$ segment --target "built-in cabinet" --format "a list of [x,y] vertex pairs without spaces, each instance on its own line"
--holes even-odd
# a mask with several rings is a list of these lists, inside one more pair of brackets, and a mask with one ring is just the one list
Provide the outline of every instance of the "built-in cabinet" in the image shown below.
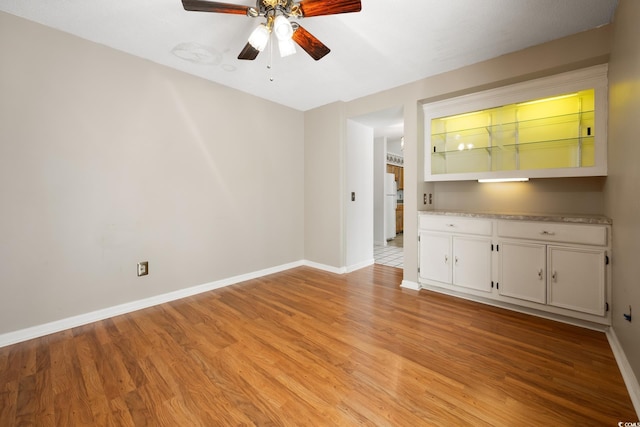
[[456,236],[453,240],[453,285],[461,287],[486,292],[490,292],[491,266],[490,262],[491,258],[490,244],[490,240],[484,237],[466,236]]
[[601,316],[605,314],[606,266],[608,262],[608,226],[518,221],[497,221],[497,250],[500,263],[499,272],[499,291],[501,295]]
[[512,308],[521,307],[609,325],[607,284],[609,280],[610,225],[606,218],[557,218],[551,222],[547,216],[538,221],[515,219],[508,215],[494,215],[478,218],[448,214],[420,213],[419,218],[419,282],[423,288],[477,297],[485,301],[498,301]]
[[603,65],[436,102],[424,104],[425,144],[425,181],[462,180],[473,180],[485,178],[528,178],[607,175],[606,127],[607,123],[607,66]]
[[439,217],[421,217],[419,234],[420,250],[419,274],[420,278],[426,281],[432,281],[448,287],[461,287],[486,292],[491,292],[491,245],[492,225],[490,221],[474,220],[467,220],[459,218]]
[[502,242],[497,246],[500,253],[499,280],[497,286],[500,295],[538,303],[546,304],[546,245],[537,243],[513,241],[515,242]]
[[607,251],[603,249],[590,248],[547,246],[547,279],[548,283],[547,296],[547,303],[551,306],[565,308],[576,311],[595,314],[601,316],[605,314],[606,308],[605,290],[606,282],[606,275],[605,268],[607,257]]

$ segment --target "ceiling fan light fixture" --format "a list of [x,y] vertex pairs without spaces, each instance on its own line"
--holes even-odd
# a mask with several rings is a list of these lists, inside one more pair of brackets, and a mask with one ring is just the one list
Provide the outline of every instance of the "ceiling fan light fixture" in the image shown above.
[[280,44],[281,56],[287,56],[295,53],[296,49],[294,42],[315,60],[318,61],[329,53],[330,49],[314,36],[295,22],[291,22],[290,19],[358,12],[362,9],[361,0],[255,0],[255,7],[246,6],[230,3],[208,0],[181,0],[185,10],[190,11],[243,15],[254,18],[261,17],[266,18],[266,23],[262,24],[251,33],[248,41],[238,55],[239,60],[254,60],[266,47],[271,41],[271,36],[273,31]]
[[266,25],[261,24],[250,34],[248,41],[251,46],[260,52],[264,50],[268,42],[269,38],[270,32]]
[[291,40],[293,33],[293,29],[291,24],[287,18],[283,15],[279,15],[274,19],[273,30],[279,41],[287,40]]
[[278,45],[281,58],[282,57],[286,57],[292,55],[296,53],[295,43],[290,39],[287,39],[283,40],[278,40]]

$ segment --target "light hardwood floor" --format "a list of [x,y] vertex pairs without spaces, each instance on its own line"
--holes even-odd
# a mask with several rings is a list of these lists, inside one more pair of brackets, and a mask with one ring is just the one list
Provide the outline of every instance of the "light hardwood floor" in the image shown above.
[[617,426],[619,421],[638,421],[604,334],[429,292],[399,289],[402,270],[377,265],[342,276],[302,267],[0,349],[0,426],[147,425],[183,426],[288,425],[333,426],[349,425],[394,426]]

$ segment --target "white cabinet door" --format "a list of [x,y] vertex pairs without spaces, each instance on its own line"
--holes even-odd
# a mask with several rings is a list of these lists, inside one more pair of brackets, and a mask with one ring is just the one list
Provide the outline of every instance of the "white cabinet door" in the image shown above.
[[554,306],[602,316],[605,312],[605,259],[606,251],[602,249],[595,249],[548,246],[547,258],[548,266],[548,304]]
[[420,245],[419,249],[420,255],[419,264],[420,272],[419,274],[421,279],[431,280],[450,284],[452,276],[451,263],[451,236],[441,234],[419,231],[420,241]]
[[510,242],[500,241],[499,246],[500,262],[499,291],[500,295],[545,304],[546,300],[546,245],[542,244],[519,242]]
[[487,292],[491,292],[491,240],[487,238],[465,237],[453,236],[453,281],[454,285]]

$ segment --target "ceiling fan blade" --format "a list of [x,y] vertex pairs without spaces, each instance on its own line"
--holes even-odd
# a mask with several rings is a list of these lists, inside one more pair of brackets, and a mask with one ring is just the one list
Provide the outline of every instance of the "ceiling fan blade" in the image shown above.
[[302,0],[300,3],[301,12],[303,17],[307,17],[345,13],[357,12],[361,11],[361,0]]
[[257,57],[260,52],[256,49],[249,43],[248,42],[238,56],[238,59],[245,60],[253,60]]
[[247,15],[250,7],[240,5],[218,2],[202,0],[182,0],[184,9],[188,11],[196,11],[209,12],[233,14]]
[[330,52],[330,49],[314,36],[302,27],[298,25],[291,38],[316,61],[322,58]]

